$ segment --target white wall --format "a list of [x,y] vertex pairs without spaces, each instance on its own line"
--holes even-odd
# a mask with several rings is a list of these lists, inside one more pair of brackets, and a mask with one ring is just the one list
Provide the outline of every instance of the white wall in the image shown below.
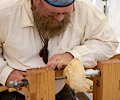
[[[119,43],[120,41],[120,0],[109,0],[108,3],[109,1],[108,12],[108,21],[113,28],[117,36]],[[120,44],[116,52],[116,53],[120,53]]]
[[102,0],[89,0],[94,3],[93,4],[97,5],[103,12],[104,10],[104,5]]

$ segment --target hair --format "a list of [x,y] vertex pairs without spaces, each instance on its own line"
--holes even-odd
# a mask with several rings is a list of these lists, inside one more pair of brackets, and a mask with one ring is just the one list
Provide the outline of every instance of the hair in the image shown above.
[[33,10],[33,12],[36,8],[34,4],[33,5],[33,0],[31,0],[31,10]]
[[61,34],[64,33],[65,29],[66,29],[68,24],[70,21],[70,15],[69,14],[63,15],[65,16],[63,20],[61,22],[53,23],[55,24],[51,23],[50,24],[50,20],[56,20],[54,18],[50,16],[46,18],[47,17],[40,17],[38,12],[33,11],[34,21],[35,19],[35,25],[37,28],[40,35],[45,38],[48,39],[52,38]]

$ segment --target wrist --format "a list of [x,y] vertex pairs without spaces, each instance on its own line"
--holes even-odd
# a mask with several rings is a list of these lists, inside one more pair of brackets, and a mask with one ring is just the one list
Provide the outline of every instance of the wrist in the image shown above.
[[74,57],[71,53],[67,52],[65,52],[65,53],[70,56],[68,57],[72,59],[70,60],[74,59]]

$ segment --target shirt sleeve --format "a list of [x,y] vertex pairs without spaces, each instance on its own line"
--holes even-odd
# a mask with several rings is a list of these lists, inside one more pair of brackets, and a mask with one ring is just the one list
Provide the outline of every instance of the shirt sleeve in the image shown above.
[[[4,53],[3,48],[3,46],[2,46],[5,41],[4,37],[5,37],[3,25],[5,24],[1,24],[7,22],[8,23],[6,19],[6,21],[2,19],[5,17],[1,11],[0,12],[0,83],[3,85],[5,85],[7,79],[9,75],[13,70],[10,66],[9,67],[6,61],[5,61],[3,57],[3,51]],[[7,26],[6,25],[6,27],[7,27]]]
[[13,70],[12,68],[8,66],[6,61],[3,59],[2,54],[2,47],[0,43],[0,55],[1,53],[0,58],[0,83],[3,85],[5,85],[7,79],[9,75]]
[[[96,66],[97,65],[97,61],[103,60],[107,60],[112,57],[115,53],[116,49],[118,45],[118,42],[116,38],[115,34],[113,30],[109,25],[105,16],[104,13],[97,8],[95,7],[91,8],[87,5],[83,5],[84,13],[84,18],[85,22],[84,29],[85,30],[83,34],[84,34],[84,36],[81,44],[79,45],[81,46],[76,46],[71,50],[67,52],[71,53],[74,57],[74,58],[78,58],[82,62],[86,69],[87,68],[92,68]],[[79,21],[79,19],[77,16],[76,19],[77,17]],[[80,14],[79,16],[81,16]]]

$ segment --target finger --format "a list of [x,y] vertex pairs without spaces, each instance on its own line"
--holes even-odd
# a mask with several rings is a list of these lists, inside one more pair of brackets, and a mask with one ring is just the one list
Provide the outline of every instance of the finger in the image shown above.
[[48,62],[47,65],[48,66],[54,69],[57,67],[58,63],[56,60],[52,60]]
[[50,67],[51,67],[51,66],[54,61],[52,60],[48,60],[47,66]]
[[51,63],[49,61],[46,66],[50,67],[51,65]]
[[57,67],[59,70],[63,67],[61,66],[64,66],[64,64],[60,62],[61,63],[58,63]]
[[26,76],[26,72],[24,71],[20,71],[23,76]]
[[21,73],[21,76],[20,74],[17,81],[20,81],[25,78],[24,77]]
[[57,63],[53,63],[53,65],[52,63],[50,67],[54,69],[57,67]]
[[59,60],[59,56],[57,55],[53,55],[48,61],[47,66],[49,66],[57,61],[58,58]]
[[9,87],[9,81],[7,79],[7,83],[6,81],[5,86]]

